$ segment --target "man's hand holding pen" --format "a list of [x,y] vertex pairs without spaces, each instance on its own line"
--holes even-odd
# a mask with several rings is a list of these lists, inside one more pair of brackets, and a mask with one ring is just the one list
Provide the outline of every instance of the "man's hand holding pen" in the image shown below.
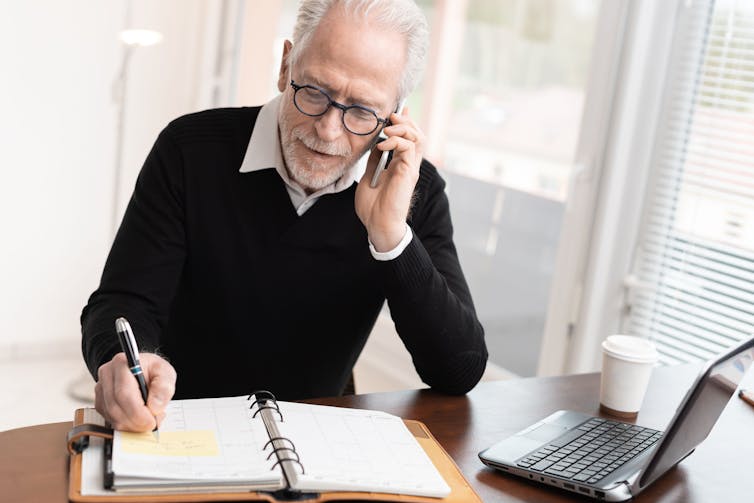
[[134,431],[152,431],[165,418],[165,410],[175,391],[176,373],[172,365],[158,355],[147,353],[140,353],[140,363],[149,392],[146,406],[143,399],[137,382],[129,367],[125,354],[121,352],[115,355],[112,360],[99,367],[98,379],[95,389],[95,407],[117,430]]

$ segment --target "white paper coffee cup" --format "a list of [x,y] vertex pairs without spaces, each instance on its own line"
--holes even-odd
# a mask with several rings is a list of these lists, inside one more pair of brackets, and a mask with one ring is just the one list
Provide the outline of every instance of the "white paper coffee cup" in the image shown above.
[[646,339],[629,335],[611,335],[602,342],[603,360],[600,393],[600,408],[606,413],[620,417],[629,418],[636,417],[641,407],[653,367],[658,359],[658,353],[654,344]]

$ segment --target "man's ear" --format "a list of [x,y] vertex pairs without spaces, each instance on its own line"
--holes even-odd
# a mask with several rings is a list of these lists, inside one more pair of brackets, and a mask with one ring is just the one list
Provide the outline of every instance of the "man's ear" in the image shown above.
[[290,74],[289,70],[289,63],[288,63],[290,52],[292,48],[292,42],[289,40],[285,40],[283,50],[280,67],[279,73],[278,84],[278,89],[281,93],[285,91],[289,83]]

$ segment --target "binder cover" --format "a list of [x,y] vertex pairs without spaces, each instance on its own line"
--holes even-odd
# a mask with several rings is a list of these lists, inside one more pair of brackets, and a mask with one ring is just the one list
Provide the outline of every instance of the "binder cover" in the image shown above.
[[386,493],[333,491],[314,494],[287,490],[274,493],[262,492],[218,492],[195,493],[145,494],[125,494],[114,492],[110,495],[82,495],[82,454],[76,450],[86,448],[88,435],[104,437],[113,435],[100,426],[84,424],[84,409],[78,409],[75,413],[73,428],[68,436],[68,447],[71,454],[69,469],[69,500],[75,502],[140,502],[149,501],[167,503],[225,501],[267,501],[273,503],[289,501],[299,501],[309,503],[346,500],[403,502],[410,503],[481,503],[480,499],[468,483],[453,460],[432,435],[422,422],[413,420],[402,420],[426,453],[451,489],[451,493],[443,498],[438,498]]

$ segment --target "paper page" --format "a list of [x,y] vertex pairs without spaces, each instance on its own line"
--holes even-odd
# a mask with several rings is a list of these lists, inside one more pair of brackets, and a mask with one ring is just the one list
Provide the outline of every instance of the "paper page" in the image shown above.
[[103,439],[98,437],[91,437],[89,441],[89,446],[83,451],[82,456],[81,494],[85,496],[92,495],[110,495],[113,493],[104,489],[104,477],[103,468],[104,464],[103,443]]
[[166,418],[160,426],[160,444],[155,443],[150,432],[141,437],[121,432],[115,432],[113,448],[113,469],[118,485],[129,485],[128,477],[137,478],[130,484],[141,484],[146,479],[169,479],[196,482],[209,481],[229,483],[282,480],[278,469],[270,470],[273,462],[266,459],[267,454],[262,449],[268,438],[264,425],[258,415],[254,420],[249,409],[250,402],[244,397],[173,401],[168,405]]
[[285,421],[276,423],[282,435],[293,440],[306,474],[298,476],[296,488],[303,490],[341,490],[386,492],[413,495],[443,497],[450,493],[450,489],[429,458],[400,418],[382,412],[282,402],[278,402]]

